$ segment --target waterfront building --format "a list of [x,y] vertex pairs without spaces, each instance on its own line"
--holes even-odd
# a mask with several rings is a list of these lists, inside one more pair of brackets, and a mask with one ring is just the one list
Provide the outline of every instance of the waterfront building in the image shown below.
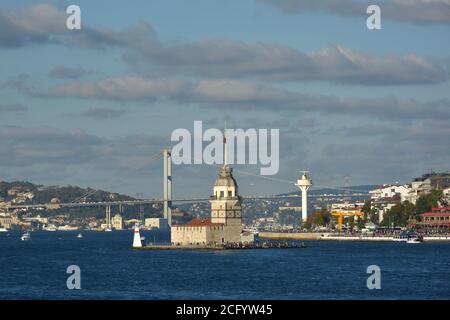
[[213,195],[210,199],[211,211],[211,217],[208,219],[194,219],[184,225],[174,225],[171,229],[171,242],[176,245],[199,244],[208,245],[226,243],[234,243],[241,242],[242,225],[241,212],[241,199],[238,193],[238,186],[232,174],[232,169],[229,165],[225,164],[220,170],[213,189]]
[[158,228],[156,229],[163,228],[167,228],[168,226],[168,220],[164,218],[146,218],[144,224],[145,227],[150,228]]
[[424,228],[430,228],[434,229],[438,228],[449,229],[450,227],[450,207],[444,207],[442,208],[434,208],[429,212],[421,214],[422,220],[418,225]]
[[116,230],[122,230],[123,228],[123,219],[121,215],[120,214],[116,214],[112,219],[111,223],[113,228]]
[[9,215],[1,215],[0,218],[0,227],[6,228],[7,229],[11,229],[12,224],[12,217]]

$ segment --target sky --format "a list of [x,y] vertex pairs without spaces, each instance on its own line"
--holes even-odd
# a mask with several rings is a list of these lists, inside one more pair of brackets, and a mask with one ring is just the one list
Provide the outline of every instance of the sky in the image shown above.
[[[25,180],[44,185],[77,185],[104,189],[136,196],[160,197],[162,193],[162,161],[157,156],[163,148],[173,146],[169,136],[177,128],[193,129],[193,121],[202,120],[204,128],[231,128],[280,129],[280,170],[276,176],[259,177],[259,165],[237,165],[235,175],[243,195],[260,195],[294,191],[299,170],[309,170],[315,186],[343,186],[347,175],[351,185],[406,182],[426,172],[450,170],[450,0],[403,0],[379,1],[382,29],[370,31],[366,26],[368,0],[207,0],[185,1],[172,0],[98,1],[18,1],[2,0],[0,8],[0,181]],[[211,194],[218,167],[204,165],[178,165],[173,168],[174,198],[201,197]],[[76,3],[81,9],[82,30],[67,30],[66,7]]]

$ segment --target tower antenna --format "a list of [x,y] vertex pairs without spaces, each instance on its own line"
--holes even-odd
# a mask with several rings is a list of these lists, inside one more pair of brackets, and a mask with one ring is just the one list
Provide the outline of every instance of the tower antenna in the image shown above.
[[227,145],[226,136],[227,126],[227,122],[225,119],[224,134],[223,138],[224,148],[224,166],[228,165],[227,164]]

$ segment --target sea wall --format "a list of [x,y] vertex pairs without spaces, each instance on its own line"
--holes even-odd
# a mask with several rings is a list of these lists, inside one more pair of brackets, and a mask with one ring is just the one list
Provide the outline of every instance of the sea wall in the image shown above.
[[[282,240],[314,240],[337,241],[374,241],[378,242],[387,241],[393,241],[393,237],[385,236],[340,236],[335,234],[329,233],[317,233],[311,232],[293,233],[271,232],[261,232],[258,237],[263,239]],[[423,241],[450,241],[450,236],[425,236]]]
[[312,232],[292,233],[270,232],[261,232],[258,234],[259,238],[265,239],[280,240],[319,240],[323,237],[328,235],[328,233],[316,233]]

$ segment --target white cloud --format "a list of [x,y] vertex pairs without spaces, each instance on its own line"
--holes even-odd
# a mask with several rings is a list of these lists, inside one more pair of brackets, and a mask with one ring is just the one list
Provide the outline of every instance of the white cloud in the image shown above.
[[[392,20],[420,24],[435,24],[439,23],[446,24],[450,24],[450,2],[447,0],[387,0],[376,3],[381,7],[382,17]],[[319,1],[313,0],[255,0],[257,1],[269,4],[279,8],[283,11],[291,14],[312,11],[319,11],[337,15],[350,16],[365,16],[367,6],[373,4],[373,1],[349,0],[323,0]]]

